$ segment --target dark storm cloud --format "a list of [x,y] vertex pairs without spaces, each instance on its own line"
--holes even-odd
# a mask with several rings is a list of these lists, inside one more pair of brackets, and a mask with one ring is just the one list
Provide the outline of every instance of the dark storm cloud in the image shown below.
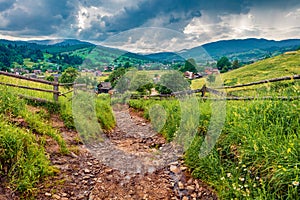
[[239,13],[247,11],[247,7],[245,7],[246,4],[241,0],[234,1],[218,0],[204,1],[206,0],[193,0],[187,1],[179,0],[167,1],[155,0],[150,1],[146,1],[140,2],[137,6],[131,7],[125,7],[122,12],[114,16],[102,19],[107,23],[107,31],[115,32],[118,31],[122,31],[141,26],[148,21],[156,18],[163,17],[168,20],[164,22],[164,26],[168,26],[170,24],[178,24],[178,27],[174,26],[172,28],[181,28],[187,24],[194,17],[201,17],[201,10],[211,10],[215,12],[215,14],[226,13]]
[[[135,28],[151,26],[163,27],[181,31],[190,23],[193,18],[201,18],[204,12],[217,24],[220,20],[219,16],[230,14],[248,13],[250,9],[254,8],[287,10],[299,6],[300,0],[197,0],[108,0],[10,0],[0,0],[0,33],[8,32],[15,36],[30,35],[45,36],[57,33],[59,36],[63,37],[69,34],[68,37],[80,37],[80,39],[98,39],[102,40],[110,35]],[[104,13],[100,11],[96,15],[89,10],[85,11],[85,17],[89,20],[83,21],[88,26],[79,26],[78,14],[80,7],[89,8],[94,7],[101,8]]]
[[73,19],[76,4],[70,1],[66,0],[51,0],[53,1],[41,0],[38,1],[34,0],[24,0],[15,3],[14,5],[5,10],[1,9],[2,10],[1,15],[7,22],[5,27],[1,27],[1,30],[13,32],[17,34],[32,35],[46,35],[55,33],[58,29],[62,27],[67,21]]
[[3,1],[0,1],[0,12],[8,9],[17,1],[15,0],[7,0]]

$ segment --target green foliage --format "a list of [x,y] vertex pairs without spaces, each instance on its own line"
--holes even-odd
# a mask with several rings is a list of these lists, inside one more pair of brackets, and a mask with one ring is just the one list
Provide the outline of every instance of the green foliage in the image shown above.
[[238,60],[236,58],[232,63],[232,69],[236,69],[240,67],[240,64]]
[[299,101],[290,102],[274,101],[255,101],[247,103],[239,102],[230,103],[227,109],[227,115],[226,124],[223,133],[213,151],[208,157],[200,159],[198,156],[200,149],[202,139],[197,137],[185,156],[186,162],[193,170],[193,175],[210,183],[216,188],[221,198],[228,199],[234,198],[241,199],[241,198],[252,199],[256,198],[263,199],[299,199],[299,189],[293,181],[299,181],[300,170],[299,169],[299,119],[298,115],[299,111]]
[[3,119],[1,116],[0,127],[0,175],[4,175],[9,177],[10,184],[17,190],[29,194],[32,192],[35,186],[38,182],[42,178],[53,173],[52,167],[48,167],[50,163],[46,156],[44,149],[38,144],[33,134],[30,132],[16,127],[3,121]]
[[52,75],[48,76],[46,78],[47,81],[52,81],[53,83],[54,79],[54,76]]
[[153,86],[153,81],[147,73],[135,73],[134,77],[133,78],[130,83],[130,90],[133,91],[137,91],[142,94],[146,94],[146,92],[147,90],[149,94],[151,93],[151,89],[152,89],[154,85]]
[[0,162],[0,175],[4,175],[7,176],[13,188],[21,192],[23,192],[29,195],[33,190],[37,182],[43,177],[52,174],[52,170],[49,166],[49,161],[46,156],[44,149],[38,142],[35,135],[31,131],[14,126],[8,122],[11,117],[22,117],[28,125],[28,127],[36,133],[44,135],[48,135],[58,141],[62,148],[62,151],[67,151],[64,142],[58,134],[49,126],[43,123],[43,119],[39,115],[34,115],[26,110],[25,103],[24,101],[17,98],[16,94],[10,92],[8,88],[0,87]]
[[196,61],[192,58],[190,58],[186,60],[184,66],[180,68],[180,71],[183,72],[189,71],[195,73],[197,72],[197,66]]
[[112,72],[109,76],[109,79],[108,77],[110,84],[111,82],[112,87],[115,87],[120,78],[126,73],[126,69],[122,67],[118,68]]
[[[227,111],[226,122],[221,135],[216,145],[208,156],[204,158],[199,157],[203,139],[206,135],[210,122],[211,115],[210,102],[199,102],[200,111],[199,124],[197,134],[185,154],[185,162],[192,170],[194,176],[210,184],[217,192],[221,199],[299,199],[300,189],[298,185],[300,176],[299,161],[300,149],[299,130],[300,118],[299,120],[300,106],[300,101],[255,101],[248,102],[227,102]],[[181,115],[181,107],[178,100],[169,100],[160,101],[150,100],[130,100],[130,106],[139,110],[143,110],[146,118],[151,120],[151,108],[159,104],[166,112],[166,121],[160,132],[169,141],[173,140],[180,127]]]
[[231,63],[227,57],[224,56],[220,58],[217,62],[217,67],[221,72],[225,72],[229,70],[232,64]]
[[168,88],[173,92],[188,90],[190,86],[189,82],[187,81],[186,80],[181,73],[174,71],[169,72],[171,73],[166,73],[162,75],[159,84],[160,84]]
[[7,88],[1,88],[0,86],[0,103],[1,101],[0,108],[0,114],[2,114],[7,117],[22,117],[28,125],[29,128],[33,130],[37,133],[41,135],[47,135],[51,137],[55,140],[57,141],[61,148],[61,152],[64,153],[68,152],[66,145],[60,134],[49,125],[38,115],[33,114],[27,110],[24,100],[18,99],[16,94],[12,92]]
[[161,94],[171,94],[172,92],[172,90],[165,86],[160,84],[156,84],[155,89]]
[[96,100],[96,114],[99,124],[100,122],[101,128],[105,131],[110,131],[114,128],[116,123],[112,109],[110,100],[110,96],[107,94],[99,94]]
[[63,83],[73,83],[79,75],[78,71],[74,68],[70,67],[66,69],[62,74],[60,78],[60,82]]

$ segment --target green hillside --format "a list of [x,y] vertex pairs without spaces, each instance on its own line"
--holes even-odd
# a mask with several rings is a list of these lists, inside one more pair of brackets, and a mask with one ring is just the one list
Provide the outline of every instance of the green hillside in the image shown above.
[[261,80],[278,77],[285,76],[300,74],[300,50],[295,52],[291,52],[287,53],[271,58],[260,61],[254,63],[238,69],[225,73],[222,75],[224,82],[226,85],[235,79],[237,79],[237,83],[246,83]]
[[[268,79],[273,78],[292,75],[300,74],[300,51],[294,51],[292,52],[288,52],[284,54],[274,57],[262,60],[246,66],[221,74],[223,80],[225,85],[230,86],[228,85],[233,85]],[[195,89],[201,87],[205,83],[205,79],[198,79],[193,81],[192,82],[192,88]]]

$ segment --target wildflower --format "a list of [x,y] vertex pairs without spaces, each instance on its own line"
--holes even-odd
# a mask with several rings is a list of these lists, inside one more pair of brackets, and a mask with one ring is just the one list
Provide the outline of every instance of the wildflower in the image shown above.
[[242,177],[239,178],[240,181],[244,181],[246,179]]
[[291,183],[295,186],[299,186],[299,181],[294,181]]
[[287,153],[290,153],[291,152],[291,148],[288,148],[287,151]]
[[231,173],[227,173],[227,177],[230,178],[231,177]]
[[283,171],[287,171],[287,169],[286,168],[282,168]]
[[259,180],[261,178],[257,176],[256,179],[257,180]]
[[225,177],[221,177],[221,180],[225,180]]
[[249,197],[250,192],[249,188],[248,190],[247,188],[246,191]]
[[282,166],[280,165],[278,165],[278,168],[282,168]]
[[246,167],[244,170],[243,168],[243,171],[247,171]]

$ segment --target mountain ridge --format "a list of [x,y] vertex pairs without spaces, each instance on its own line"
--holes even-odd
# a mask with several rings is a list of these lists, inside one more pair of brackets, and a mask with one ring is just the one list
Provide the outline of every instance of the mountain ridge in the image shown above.
[[[37,49],[58,49],[63,52],[63,48],[72,51],[72,49],[78,49],[88,47],[98,47],[105,51],[117,52],[115,57],[118,57],[118,54],[125,54],[136,58],[147,59],[154,62],[182,62],[189,58],[194,58],[197,63],[204,64],[208,62],[214,62],[224,55],[231,60],[237,59],[242,62],[251,62],[262,59],[264,58],[281,54],[287,51],[295,50],[300,47],[300,39],[290,39],[275,41],[277,40],[270,40],[262,38],[248,38],[244,39],[222,40],[208,43],[188,49],[183,49],[176,52],[158,52],[147,54],[140,54],[124,50],[121,48],[113,48],[75,39],[56,39],[40,40],[18,41],[13,41],[0,39],[0,43],[20,45],[28,45],[32,48]],[[73,48],[66,48],[68,47],[75,47]]]

